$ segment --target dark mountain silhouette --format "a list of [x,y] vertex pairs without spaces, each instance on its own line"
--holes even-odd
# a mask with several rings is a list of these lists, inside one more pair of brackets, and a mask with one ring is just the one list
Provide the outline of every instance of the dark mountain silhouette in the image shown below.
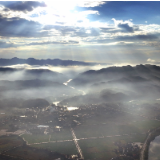
[[22,64],[37,65],[46,65],[61,66],[76,66],[74,65],[83,66],[89,66],[98,64],[96,63],[92,63],[80,61],[65,60],[57,59],[40,59],[42,60],[31,58],[26,59],[22,59],[15,57],[11,59],[2,59],[1,57],[0,62],[0,66],[14,65],[18,64]]

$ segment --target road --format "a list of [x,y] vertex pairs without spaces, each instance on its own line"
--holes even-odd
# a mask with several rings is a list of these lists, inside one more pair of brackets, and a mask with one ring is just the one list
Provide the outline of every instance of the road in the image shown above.
[[[149,133],[142,147],[141,153],[140,156],[140,160],[146,160],[145,157],[145,152],[150,152],[149,151],[149,146],[147,145],[150,145],[150,139],[149,141],[150,137],[151,135],[152,137],[152,135],[155,131],[160,130],[160,127],[159,127],[153,131]],[[149,153],[147,153],[147,154],[148,154]]]
[[82,160],[83,159],[84,159],[82,152],[82,151],[79,145],[74,131],[72,127],[71,130],[71,131],[73,138],[75,144],[78,152]]
[[148,134],[147,138],[144,143],[142,147],[140,158],[140,160],[147,160],[145,159],[144,159],[145,151],[147,147],[147,143],[151,135],[151,133],[149,133],[149,136]]

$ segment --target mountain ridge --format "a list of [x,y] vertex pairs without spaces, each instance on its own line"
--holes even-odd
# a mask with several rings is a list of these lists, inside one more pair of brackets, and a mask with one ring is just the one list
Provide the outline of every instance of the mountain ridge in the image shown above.
[[37,59],[33,58],[23,59],[15,57],[11,59],[7,59],[1,58],[0,61],[0,66],[14,65],[18,64],[22,64],[37,65],[46,65],[61,66],[76,66],[74,65],[83,66],[90,66],[99,64],[100,63],[90,62],[76,61],[72,60],[68,60],[54,59]]
[[138,81],[146,79],[150,79],[154,80],[156,77],[157,81],[160,76],[158,75],[160,72],[160,68],[159,66],[146,64],[144,65],[140,64],[133,67],[128,65],[128,66],[117,67],[115,66],[111,67],[103,68],[99,70],[91,70],[84,72],[80,74],[71,81],[70,85],[76,86],[77,85],[87,85],[91,83],[93,84],[102,81],[102,79],[106,81],[113,81],[118,79],[131,77]]

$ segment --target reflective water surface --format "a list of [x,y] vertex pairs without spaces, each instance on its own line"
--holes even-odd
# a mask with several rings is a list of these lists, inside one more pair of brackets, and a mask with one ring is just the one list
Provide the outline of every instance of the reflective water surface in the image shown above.
[[80,108],[77,107],[67,107],[67,110],[71,111],[72,110],[76,110]]

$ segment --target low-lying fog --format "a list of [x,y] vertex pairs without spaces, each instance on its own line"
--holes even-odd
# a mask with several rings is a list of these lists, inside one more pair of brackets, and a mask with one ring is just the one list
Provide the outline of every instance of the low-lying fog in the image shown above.
[[[102,65],[98,64],[100,65],[88,66],[56,66],[46,65],[42,66],[38,65],[19,64],[16,65],[6,66],[4,67],[3,65],[3,68],[7,68],[20,69],[24,70],[22,69],[45,69],[60,73],[64,74],[65,75],[71,79],[72,79],[80,73],[84,72],[88,70],[97,70],[111,66],[113,65]],[[0,80],[9,80],[11,76],[13,81],[14,80],[21,79],[22,77],[20,73],[22,72],[19,72],[13,75],[9,75],[5,76],[2,75],[0,78]]]
[[[0,93],[1,99],[8,98],[21,98],[25,99],[38,98],[42,98],[46,99],[51,102],[58,98],[58,100],[62,102],[62,104],[66,105],[66,103],[76,106],[80,106],[82,103],[85,104],[91,103],[91,104],[107,102],[118,101],[128,101],[135,99],[158,99],[160,91],[160,67],[152,65],[138,65],[133,67],[129,65],[120,67],[99,65],[91,66],[69,66],[65,67],[61,66],[56,66],[47,65],[43,66],[23,64],[18,64],[20,65],[15,65],[3,67],[0,68]],[[68,81],[69,79],[69,83],[65,83]]]

